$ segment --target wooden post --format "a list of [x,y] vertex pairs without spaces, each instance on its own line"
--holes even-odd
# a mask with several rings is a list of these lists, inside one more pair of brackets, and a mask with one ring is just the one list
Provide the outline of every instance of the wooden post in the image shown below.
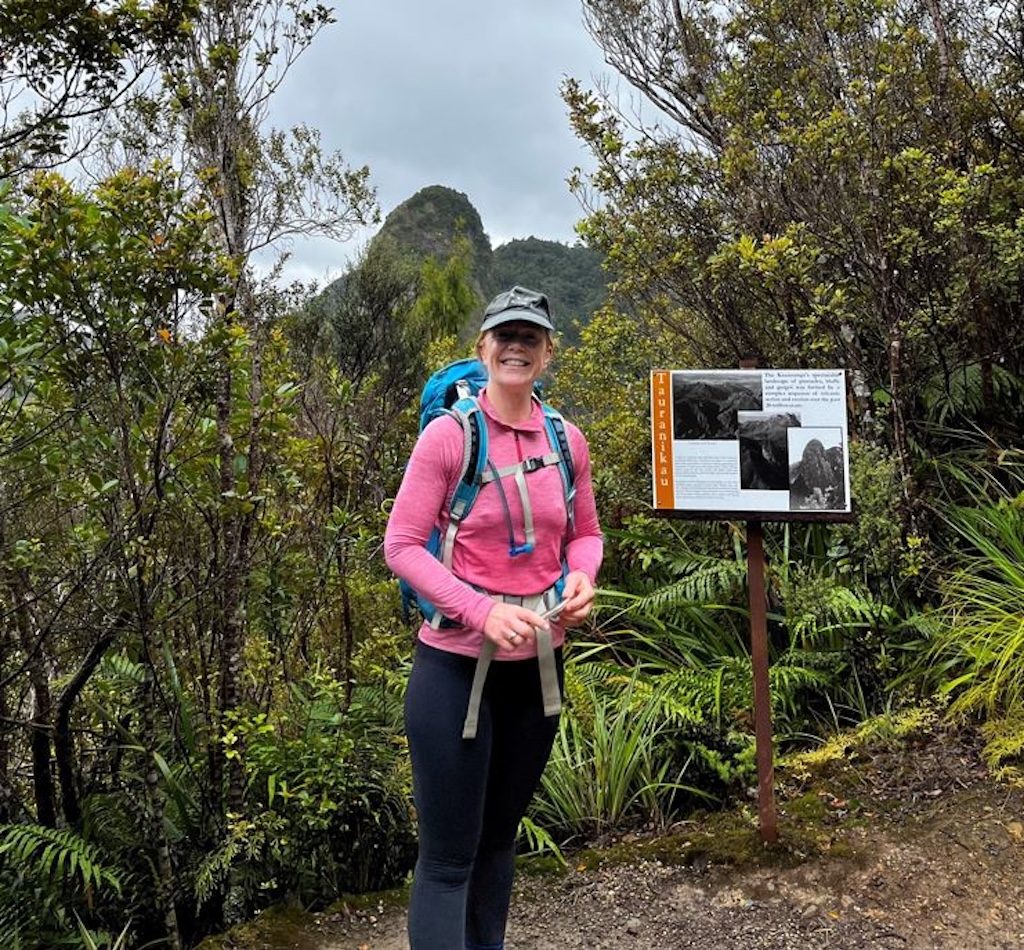
[[773,739],[772,733],[766,605],[764,578],[764,554],[762,525],[760,521],[748,521],[747,526],[747,561],[753,679],[755,735],[760,834],[764,842],[775,842],[778,837],[774,796]]
[[[747,537],[747,564],[753,686],[756,762],[758,782],[759,827],[762,840],[768,843],[775,842],[778,836],[774,795],[773,738],[772,732],[767,625],[767,604],[764,579],[765,565],[762,522],[758,520],[746,521]],[[740,368],[751,369],[758,367],[755,359],[740,360]]]

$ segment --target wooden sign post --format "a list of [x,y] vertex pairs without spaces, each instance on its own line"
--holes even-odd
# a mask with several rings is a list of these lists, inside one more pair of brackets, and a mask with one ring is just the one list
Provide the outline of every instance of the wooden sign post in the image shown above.
[[743,361],[739,370],[655,370],[651,375],[652,467],[654,513],[665,517],[745,522],[760,834],[765,843],[778,840],[775,802],[763,522],[768,521],[808,521],[849,522],[854,520],[850,498],[845,372],[841,370],[757,370],[755,361]]
[[769,664],[764,574],[765,562],[761,521],[747,521],[747,564],[752,666],[757,777],[758,782],[759,825],[762,841],[775,842],[778,837],[774,792],[773,737],[769,680]]

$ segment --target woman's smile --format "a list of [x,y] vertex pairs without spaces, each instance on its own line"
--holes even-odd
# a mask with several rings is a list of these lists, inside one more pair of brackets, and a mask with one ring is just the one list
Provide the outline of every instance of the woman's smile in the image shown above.
[[514,321],[499,326],[485,334],[479,347],[479,356],[488,368],[493,381],[500,385],[514,386],[518,390],[525,386],[531,386],[535,380],[545,369],[550,358],[550,339],[544,330],[522,321]]

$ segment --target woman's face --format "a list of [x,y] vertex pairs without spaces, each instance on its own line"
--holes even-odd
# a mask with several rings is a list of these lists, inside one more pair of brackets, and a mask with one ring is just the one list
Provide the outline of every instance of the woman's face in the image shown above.
[[524,321],[509,321],[486,332],[478,345],[479,357],[487,369],[490,382],[512,388],[532,388],[533,382],[542,375],[552,357],[553,347],[547,331],[537,325]]

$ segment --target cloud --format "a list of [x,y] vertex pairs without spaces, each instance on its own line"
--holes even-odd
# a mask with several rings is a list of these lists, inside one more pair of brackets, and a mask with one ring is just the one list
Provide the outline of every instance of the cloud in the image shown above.
[[[517,237],[535,236],[570,242],[581,209],[564,182],[574,166],[589,167],[588,156],[572,132],[558,89],[563,78],[572,75],[586,82],[608,73],[597,47],[584,30],[577,0],[523,0],[513,3],[479,0],[348,0],[336,6],[338,22],[326,30],[297,64],[274,100],[269,120],[281,128],[301,122],[320,130],[327,150],[339,150],[352,165],[368,164],[384,214],[424,186],[440,183],[465,193],[476,206],[494,246]],[[296,242],[289,271],[328,278],[339,272],[356,251],[352,243]]]

